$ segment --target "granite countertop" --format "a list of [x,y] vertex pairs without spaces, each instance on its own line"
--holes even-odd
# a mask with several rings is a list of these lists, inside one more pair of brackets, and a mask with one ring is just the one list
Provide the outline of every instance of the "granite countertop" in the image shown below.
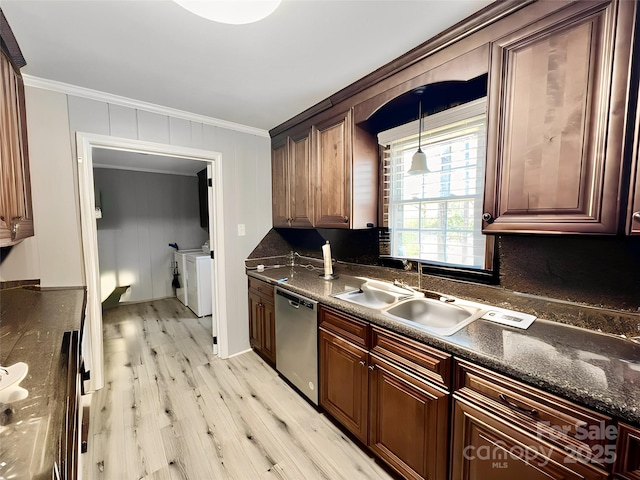
[[62,356],[61,349],[64,331],[79,330],[84,310],[85,288],[52,290],[41,290],[36,287],[26,287],[0,291],[0,365],[9,366],[19,362],[26,362],[29,368],[28,375],[19,385],[28,391],[28,398],[0,405],[0,478],[41,479],[51,479],[53,464],[58,457],[60,435],[62,431],[65,409],[66,371]]
[[451,336],[443,337],[428,333],[418,327],[388,317],[377,311],[332,297],[336,293],[358,288],[362,281],[348,274],[348,266],[340,266],[336,280],[326,281],[320,277],[319,271],[299,266],[268,269],[262,272],[247,270],[248,275],[270,283],[286,277],[281,287],[367,320],[372,324],[384,327],[459,357],[489,368],[634,425],[640,426],[640,344],[615,336],[547,320],[538,319],[526,330],[505,326],[480,318]]

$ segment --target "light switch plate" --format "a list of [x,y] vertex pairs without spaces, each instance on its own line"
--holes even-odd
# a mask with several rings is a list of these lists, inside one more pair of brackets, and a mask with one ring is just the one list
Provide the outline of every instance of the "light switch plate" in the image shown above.
[[238,224],[238,236],[244,236],[246,235],[246,231],[245,224]]

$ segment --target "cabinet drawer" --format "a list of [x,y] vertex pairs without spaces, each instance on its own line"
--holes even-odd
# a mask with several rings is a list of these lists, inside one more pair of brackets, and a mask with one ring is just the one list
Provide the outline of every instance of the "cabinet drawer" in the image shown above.
[[623,424],[619,424],[618,435],[618,444],[616,452],[616,459],[614,467],[614,473],[621,478],[627,480],[640,480],[640,429],[634,428]]
[[479,404],[515,425],[533,433],[539,438],[549,441],[561,447],[570,455],[576,458],[597,464],[610,470],[614,455],[614,449],[616,430],[611,418],[517,381],[464,361],[456,360],[454,379],[454,387],[457,394]]
[[249,280],[249,289],[253,291],[257,294],[272,302],[273,302],[274,286],[265,282],[256,279],[248,276]]
[[606,471],[596,466],[576,459],[565,451],[542,440],[537,436],[514,426],[506,419],[453,394],[452,442],[450,463],[451,467],[450,480],[512,480],[516,479],[533,480],[608,480],[609,476]]
[[320,305],[319,314],[319,326],[363,348],[368,349],[368,339],[369,325],[366,323],[351,316]]
[[445,353],[413,340],[378,327],[372,327],[372,345],[371,352],[402,366],[418,374],[446,387],[450,387],[451,355]]

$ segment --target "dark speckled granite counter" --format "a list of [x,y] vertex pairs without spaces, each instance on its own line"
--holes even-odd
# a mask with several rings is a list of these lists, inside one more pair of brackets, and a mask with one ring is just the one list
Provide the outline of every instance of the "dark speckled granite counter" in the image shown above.
[[84,310],[85,289],[42,290],[32,287],[0,290],[0,365],[7,366],[20,362],[28,363],[29,373],[19,385],[29,391],[28,398],[0,406],[0,478],[39,479],[51,479],[54,460],[58,458],[59,440],[63,427],[65,406],[66,371],[62,356],[61,349],[64,331],[79,330]]
[[407,336],[462,358],[469,360],[632,424],[640,425],[640,344],[611,335],[546,320],[538,319],[526,330],[509,327],[478,319],[452,336],[437,337],[407,323],[394,320],[376,311],[334,298],[330,295],[357,288],[360,284],[359,279],[341,272],[348,272],[348,267],[341,266],[336,280],[326,281],[319,277],[319,271],[298,266],[268,269],[263,272],[248,270],[247,275],[272,283],[284,277],[289,279],[280,286],[290,290]]

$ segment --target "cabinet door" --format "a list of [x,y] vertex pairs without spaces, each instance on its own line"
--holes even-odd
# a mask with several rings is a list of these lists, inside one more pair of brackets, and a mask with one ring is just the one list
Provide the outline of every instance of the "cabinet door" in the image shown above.
[[320,328],[319,334],[320,362],[320,405],[331,415],[363,442],[367,444],[367,416],[368,388],[367,351]]
[[288,144],[285,140],[284,144],[277,146],[272,149],[272,218],[274,227],[288,227],[290,224],[289,199],[288,166]]
[[629,197],[629,202],[627,220],[627,233],[634,235],[640,235],[640,115],[640,99],[639,97],[637,108],[634,143],[633,158]]
[[629,85],[629,66],[636,2],[612,1],[577,2],[537,22],[531,24],[493,43],[490,76],[488,140],[483,232],[488,233],[531,232],[616,233],[618,225],[619,195],[625,124],[629,108],[626,101]]
[[454,411],[451,459],[451,480],[512,480],[516,479],[527,480],[564,480],[595,479],[604,480],[608,477],[605,472],[565,454],[558,449],[532,435],[526,433],[482,409],[455,397],[454,394]]
[[351,110],[345,114],[339,115],[314,127],[314,143],[316,150],[314,171],[316,180],[315,209],[315,226],[325,228],[350,228],[351,192],[351,174],[352,156],[351,133]]
[[372,450],[405,478],[416,479],[445,480],[447,473],[449,396],[446,392],[409,374],[370,354],[370,420],[369,445]]
[[311,179],[311,146],[310,131],[301,136],[289,139],[289,171],[288,173],[290,189],[290,208],[291,226],[301,228],[311,228],[313,225],[313,193]]
[[262,319],[263,313],[263,306],[261,297],[250,291],[248,292],[249,314],[249,337],[251,347],[259,351],[262,349],[263,339],[262,325],[263,323]]
[[640,429],[639,429],[620,423],[618,433],[618,440],[616,450],[616,458],[613,471],[620,478],[626,480],[640,480]]
[[14,69],[8,58],[0,52],[0,126],[0,136],[2,140],[0,147],[0,166],[1,170],[0,179],[1,186],[0,201],[0,246],[6,246],[13,245],[34,234],[31,200],[31,194],[26,127],[26,119],[23,82],[20,73]]
[[266,358],[275,366],[276,353],[275,342],[275,311],[274,304],[269,302],[263,301],[262,304],[262,333],[263,333],[261,350]]

